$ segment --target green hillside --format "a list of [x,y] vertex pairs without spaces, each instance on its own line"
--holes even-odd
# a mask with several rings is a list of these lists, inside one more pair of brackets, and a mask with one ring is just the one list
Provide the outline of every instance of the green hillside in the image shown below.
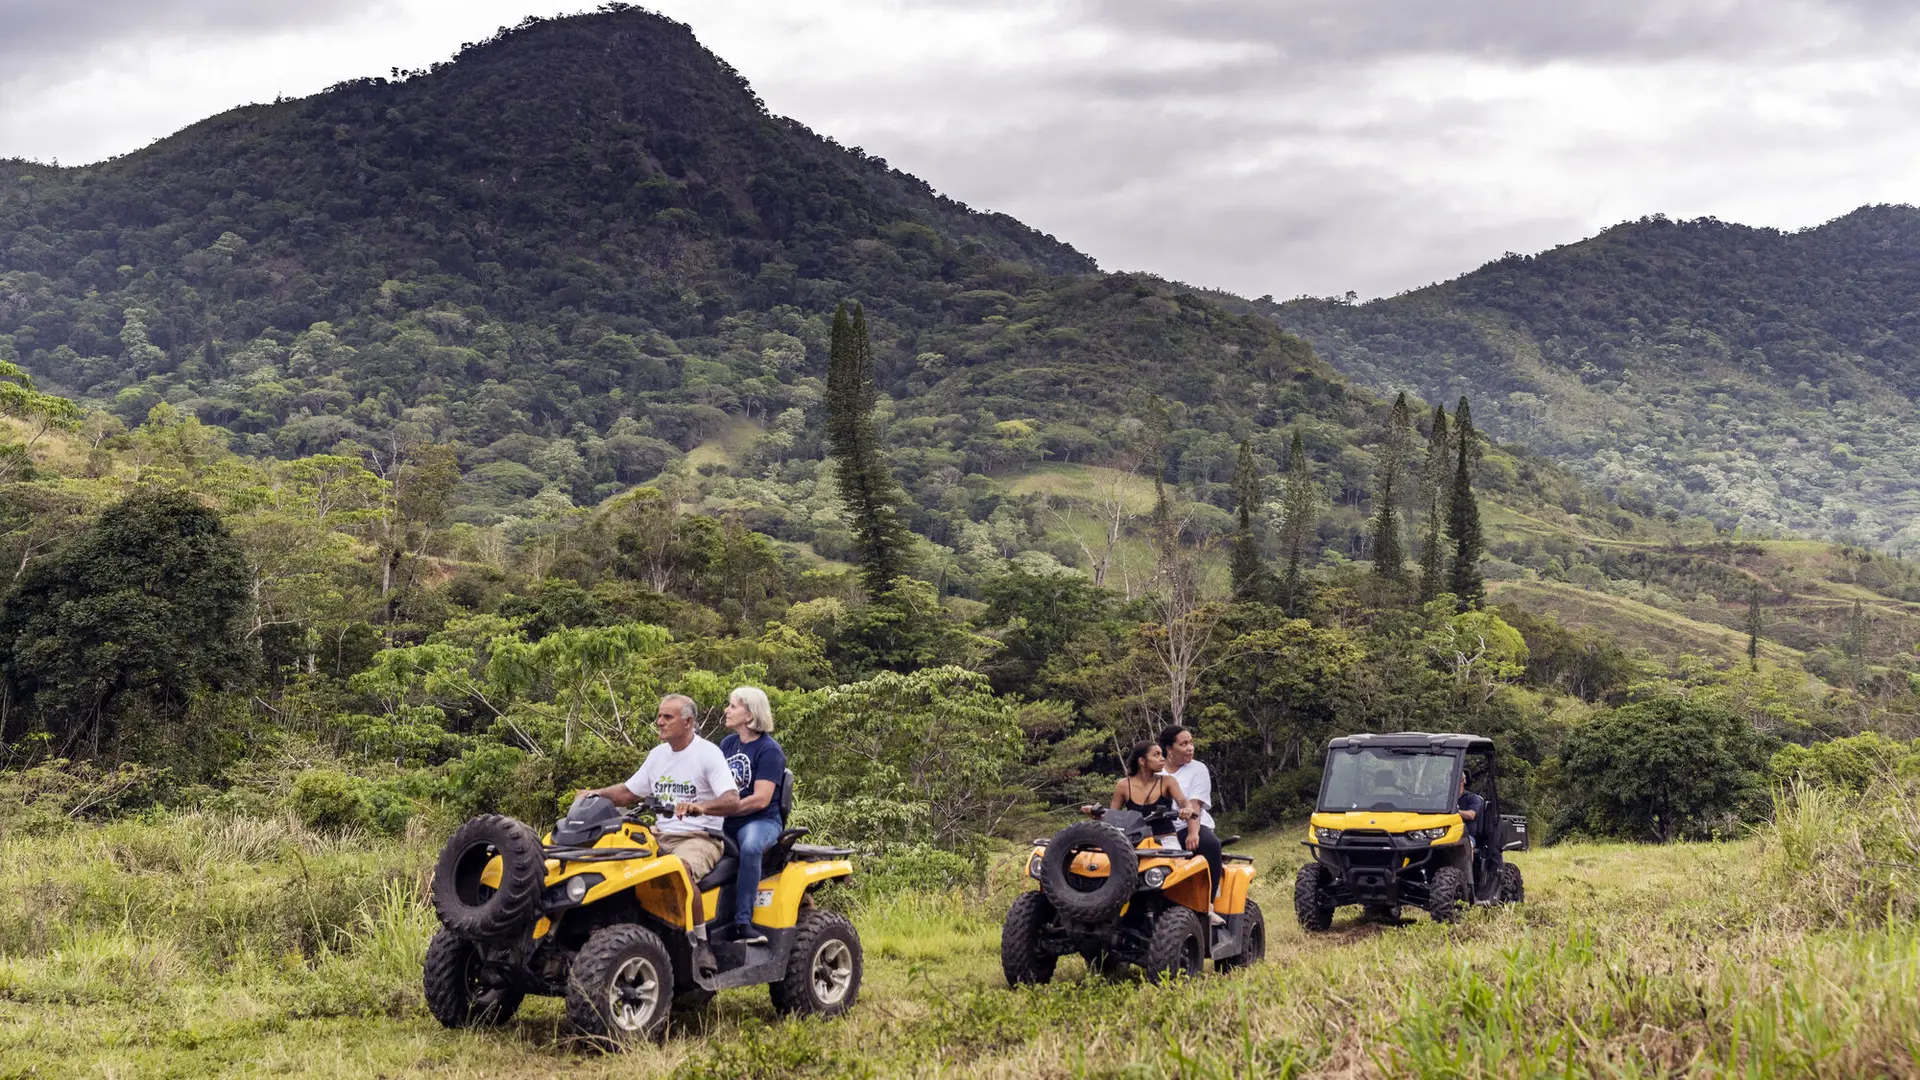
[[1795,534],[1847,539],[1901,552],[1920,542],[1920,432],[1914,408],[1920,385],[1920,209],[1872,205],[1813,229],[1790,233],[1707,220],[1647,218],[1535,256],[1510,255],[1450,282],[1365,304],[1306,299],[1261,307],[1283,326],[1307,337],[1330,363],[1377,392],[1405,388],[1432,399],[1472,394],[1490,433],[1549,455],[1626,505],[1703,516],[1744,535]]

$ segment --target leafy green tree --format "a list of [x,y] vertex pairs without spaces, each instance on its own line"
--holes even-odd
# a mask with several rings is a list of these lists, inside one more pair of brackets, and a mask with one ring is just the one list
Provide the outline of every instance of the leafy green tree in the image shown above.
[[1317,627],[1306,619],[1291,619],[1269,628],[1255,629],[1226,641],[1221,650],[1222,660],[1208,671],[1202,694],[1209,704],[1201,711],[1206,735],[1212,745],[1240,748],[1233,770],[1243,787],[1264,785],[1280,771],[1305,764],[1312,755],[1312,744],[1336,714],[1339,689],[1352,667],[1363,660],[1361,644],[1343,630]]
[[973,633],[941,605],[934,587],[927,583],[901,575],[869,603],[849,613],[842,626],[836,665],[845,665],[844,670],[864,674],[882,670],[905,671],[944,665],[972,666],[999,647],[997,642]]
[[1080,573],[1035,573],[1016,567],[989,580],[981,591],[988,607],[979,624],[1000,640],[1002,648],[990,660],[986,669],[998,692],[1027,693],[1042,667],[1084,629],[1107,613],[1112,597]]
[[1702,837],[1755,811],[1774,743],[1731,710],[1686,697],[1671,695],[1600,712],[1574,730],[1561,750],[1558,779],[1564,806],[1555,823],[1555,835],[1574,833],[1664,842],[1691,837]]
[[1749,601],[1746,619],[1746,627],[1748,635],[1747,652],[1751,671],[1759,671],[1758,663],[1759,641],[1764,628],[1764,619],[1761,607],[1761,585],[1755,581],[1749,588]]
[[1237,523],[1229,559],[1230,579],[1234,597],[1241,599],[1256,598],[1263,591],[1265,572],[1256,525],[1261,516],[1264,500],[1259,477],[1249,441],[1243,440],[1240,444],[1234,479]]
[[1485,589],[1478,563],[1484,551],[1479,512],[1472,479],[1480,457],[1479,436],[1473,425],[1467,400],[1463,395],[1456,410],[1454,435],[1457,451],[1449,508],[1449,533],[1455,542],[1448,589],[1455,597],[1460,611],[1477,609],[1484,601]]
[[[15,583],[0,610],[0,664],[11,696],[51,734],[61,756],[108,751],[120,722],[139,709],[162,725],[180,722],[197,692],[239,682],[251,666],[244,640],[250,581],[246,557],[217,514],[186,493],[147,490],[130,496],[105,510],[95,524],[63,550],[31,566]],[[21,725],[10,715],[6,736],[18,737]]]
[[1403,490],[1412,437],[1409,406],[1404,391],[1396,397],[1390,410],[1379,453],[1374,492],[1375,512],[1370,534],[1370,544],[1375,574],[1390,582],[1398,583],[1405,579],[1405,548],[1403,544],[1399,504],[1406,494]]
[[885,459],[872,416],[878,392],[874,382],[873,356],[862,306],[856,304],[850,321],[843,302],[834,314],[826,404],[828,438],[835,460],[835,476],[857,548],[862,574],[870,594],[880,595],[905,569],[912,539],[899,512],[900,493]]
[[1443,405],[1435,405],[1432,419],[1427,453],[1421,476],[1418,507],[1423,521],[1423,531],[1419,554],[1419,601],[1423,604],[1431,601],[1447,588],[1446,524],[1451,493],[1454,449],[1451,430]]
[[1303,596],[1302,568],[1305,562],[1314,553],[1315,523],[1321,500],[1321,493],[1310,475],[1308,459],[1300,430],[1295,428],[1288,453],[1285,488],[1282,497],[1281,547],[1284,564],[1281,593],[1282,605],[1289,613],[1298,612]]

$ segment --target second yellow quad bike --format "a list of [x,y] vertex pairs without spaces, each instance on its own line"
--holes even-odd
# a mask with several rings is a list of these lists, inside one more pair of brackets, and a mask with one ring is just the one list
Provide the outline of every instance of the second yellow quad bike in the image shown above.
[[1221,971],[1258,962],[1265,954],[1265,926],[1260,907],[1246,895],[1255,873],[1250,856],[1227,854],[1221,886],[1213,905],[1226,924],[1212,927],[1207,916],[1212,876],[1204,858],[1179,846],[1174,838],[1185,827],[1173,810],[1149,813],[1102,810],[1097,819],[1067,826],[1050,839],[1036,840],[1026,871],[1039,887],[1016,898],[1003,924],[1002,965],[1009,986],[1048,983],[1061,956],[1079,953],[1093,970],[1112,975],[1137,964],[1153,982],[1201,974],[1207,958]]
[[[706,930],[731,924],[737,849],[721,835],[726,857],[696,883],[680,859],[659,849],[649,811],[670,814],[672,808],[647,802],[625,813],[597,795],[578,800],[544,841],[522,822],[496,815],[476,817],[458,829],[440,854],[433,883],[433,901],[442,926],[429,945],[424,967],[425,998],[432,1014],[448,1028],[499,1024],[510,1018],[526,994],[564,996],[570,1023],[581,1033],[613,1047],[664,1036],[674,1004],[701,1005],[718,990],[765,984],[777,1009],[794,1014],[838,1015],[856,1002],[864,970],[861,942],[850,921],[814,906],[811,892],[823,882],[851,875],[851,850],[798,844],[806,829],[786,829],[766,854],[752,918],[766,945],[709,938]],[[783,819],[793,785],[790,772],[782,783]]]
[[[1526,818],[1501,813],[1493,743],[1480,735],[1405,733],[1352,735],[1333,739],[1328,746],[1321,789],[1305,842],[1315,859],[1300,869],[1295,884],[1295,907],[1300,926],[1309,931],[1328,930],[1337,907],[1358,903],[1370,917],[1394,923],[1408,903],[1425,909],[1435,921],[1452,921],[1466,906],[1522,902],[1525,888],[1519,867],[1506,859],[1507,853],[1527,848]],[[1459,812],[1463,776],[1467,790],[1485,800],[1483,808],[1470,823]]]

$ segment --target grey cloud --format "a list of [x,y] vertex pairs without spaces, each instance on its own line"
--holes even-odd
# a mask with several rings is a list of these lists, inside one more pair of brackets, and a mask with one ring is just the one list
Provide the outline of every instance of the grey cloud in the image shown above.
[[154,40],[244,38],[296,27],[323,25],[384,4],[389,0],[93,0],[0,0],[0,84],[64,64],[108,46]]

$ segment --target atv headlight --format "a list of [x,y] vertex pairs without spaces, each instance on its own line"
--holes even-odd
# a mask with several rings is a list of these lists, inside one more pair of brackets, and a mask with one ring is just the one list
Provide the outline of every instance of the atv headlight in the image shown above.
[[1030,859],[1027,865],[1027,872],[1028,876],[1037,880],[1041,877],[1041,868],[1045,857],[1040,853],[1035,852]]
[[554,909],[577,905],[583,902],[588,892],[605,880],[603,875],[596,873],[585,873],[573,877],[560,884],[553,886],[547,890],[547,908]]
[[1316,827],[1315,833],[1319,841],[1324,844],[1337,844],[1342,835],[1342,830],[1320,827]]
[[1152,867],[1143,872],[1141,880],[1144,887],[1152,889],[1157,889],[1164,883],[1170,872],[1170,867]]
[[1437,827],[1410,831],[1402,835],[1409,839],[1422,842],[1430,842],[1438,840],[1448,832],[1450,827]]

